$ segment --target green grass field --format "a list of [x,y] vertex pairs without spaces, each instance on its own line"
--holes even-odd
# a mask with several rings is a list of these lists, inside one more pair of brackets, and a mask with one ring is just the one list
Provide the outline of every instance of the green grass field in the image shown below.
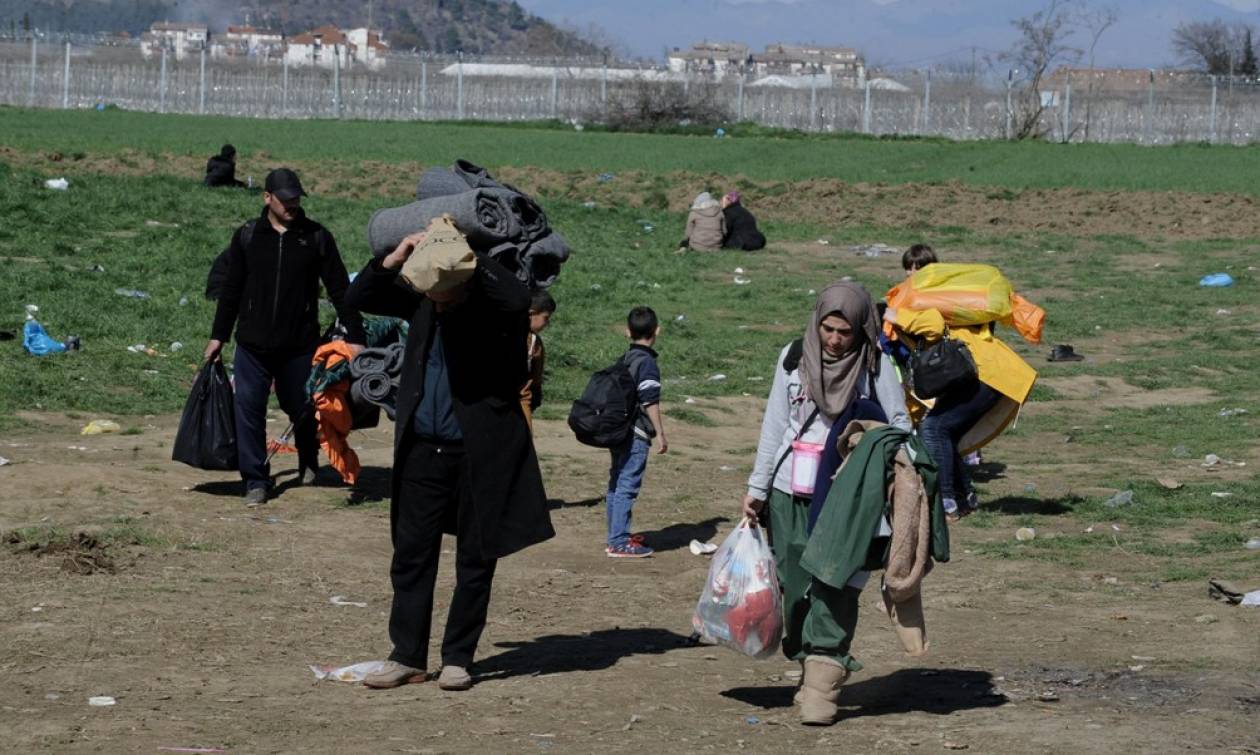
[[142,153],[207,156],[225,142],[235,143],[242,160],[263,151],[276,160],[402,160],[447,165],[456,158],[475,155],[479,163],[491,167],[513,165],[545,167],[553,170],[690,172],[780,181],[832,176],[852,182],[961,182],[974,185],[1026,188],[1072,187],[1111,190],[1221,192],[1260,195],[1254,176],[1260,168],[1260,147],[1214,147],[1191,145],[1154,149],[1132,145],[960,142],[931,139],[880,140],[856,136],[767,135],[756,126],[733,126],[724,140],[701,135],[625,134],[575,130],[563,124],[489,124],[335,121],[275,121],[103,111],[37,111],[0,107],[0,143],[22,151],[97,152],[138,151]]
[[[764,395],[778,349],[801,332],[813,302],[811,291],[849,274],[879,295],[900,276],[896,260],[863,261],[844,251],[848,243],[929,241],[960,259],[972,251],[999,265],[1049,312],[1048,341],[1071,342],[1096,360],[1047,369],[1043,347],[1017,347],[1046,376],[1083,382],[1119,379],[1137,391],[1200,390],[1192,399],[1117,404],[1043,383],[1033,395],[1041,411],[1022,421],[1011,440],[1054,438],[1082,458],[1137,460],[1140,467],[1096,465],[1081,484],[1135,490],[1142,507],[1109,510],[1098,497],[1015,500],[964,525],[983,529],[1009,517],[1035,524],[1066,513],[1082,524],[1105,517],[1134,529],[1163,578],[1196,579],[1215,565],[1234,565],[1244,539],[1259,533],[1255,481],[1199,482],[1168,492],[1150,482],[1162,465],[1214,453],[1231,460],[1253,457],[1260,410],[1252,356],[1260,342],[1252,259],[1260,248],[1257,237],[1172,242],[1135,230],[1128,236],[1046,235],[1032,229],[890,228],[851,222],[823,227],[780,220],[766,225],[773,244],[767,253],[675,254],[682,214],[617,206],[588,209],[574,200],[542,196],[549,215],[578,250],[554,290],[560,309],[548,334],[549,402],[541,416],[560,417],[591,371],[610,363],[625,346],[620,327],[630,306],[651,304],[666,323],[660,346],[669,414],[675,421],[712,424],[710,413],[680,404],[683,397]],[[453,124],[274,122],[108,112],[42,112],[0,108],[0,145],[18,153],[206,155],[230,139],[246,155],[265,151],[272,160],[397,160],[441,164],[461,155],[490,166],[533,166],[553,170],[674,172],[787,181],[828,176],[854,181],[962,182],[1004,188],[1040,187],[1254,193],[1259,148],[1090,146],[754,136],[720,140],[696,136],[577,133],[556,128]],[[198,176],[124,176],[78,168],[72,158],[57,167],[72,183],[67,193],[43,189],[44,173],[0,161],[0,330],[21,331],[23,304],[38,304],[41,320],[54,336],[79,335],[85,344],[81,353],[38,359],[25,355],[18,340],[0,344],[0,430],[21,428],[20,410],[138,415],[178,412],[205,342],[214,309],[201,296],[209,263],[237,224],[258,212],[258,195],[201,189]],[[382,200],[334,191],[309,198],[308,212],[333,230],[351,270],[365,264],[364,223]],[[1084,562],[1108,540],[1068,537],[986,546],[989,555]],[[1171,541],[1159,534],[1169,522],[1210,522],[1187,540]],[[1199,276],[1223,270],[1237,278],[1231,289],[1202,289]],[[140,342],[158,349],[157,358],[126,351]],[[149,299],[120,297],[117,288],[144,290]],[[743,267],[751,285],[734,285],[734,268]],[[1246,408],[1249,414],[1218,418],[1223,408]],[[1260,574],[1253,557],[1243,573]],[[1017,462],[1035,467],[1032,451]]]

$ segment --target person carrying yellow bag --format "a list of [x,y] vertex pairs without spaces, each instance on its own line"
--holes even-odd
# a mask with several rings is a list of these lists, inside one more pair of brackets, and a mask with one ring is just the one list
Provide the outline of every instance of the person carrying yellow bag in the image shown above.
[[1015,420],[1037,377],[1035,370],[993,333],[997,322],[1012,324],[1028,341],[1039,342],[1044,322],[1044,311],[1015,294],[999,271],[991,266],[935,263],[923,267],[887,294],[888,305],[884,317],[890,336],[906,338],[915,350],[915,361],[923,371],[931,361],[919,357],[925,350],[949,340],[955,353],[961,344],[975,369],[943,384],[940,375],[911,375],[918,393],[921,384],[937,383],[939,392],[922,398],[935,398],[935,403],[919,424],[918,433],[939,468],[939,484],[946,514],[953,520],[977,510],[978,500],[962,455],[987,445]]

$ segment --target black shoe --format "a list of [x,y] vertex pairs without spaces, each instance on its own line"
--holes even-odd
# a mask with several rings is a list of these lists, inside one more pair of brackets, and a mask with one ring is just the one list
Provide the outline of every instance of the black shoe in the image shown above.
[[1079,354],[1075,353],[1072,346],[1067,344],[1061,344],[1053,347],[1048,359],[1051,362],[1077,362],[1082,361],[1086,358]]

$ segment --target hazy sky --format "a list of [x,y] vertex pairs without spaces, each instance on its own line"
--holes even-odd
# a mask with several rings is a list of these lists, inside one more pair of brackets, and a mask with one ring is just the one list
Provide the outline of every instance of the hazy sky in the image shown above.
[[[1016,36],[1009,21],[1045,7],[1045,0],[615,0],[518,0],[523,7],[552,21],[582,28],[594,23],[636,55],[661,58],[666,48],[684,47],[703,39],[745,42],[758,51],[771,42],[808,42],[858,47],[873,64],[923,66],[949,59],[970,60],[973,46],[979,56],[1008,48]],[[1102,0],[1090,4],[1093,8],[1114,7],[1120,21],[1101,37],[1097,52],[1099,65],[1159,66],[1177,63],[1168,43],[1172,29],[1182,21],[1219,19],[1260,24],[1260,0]]]

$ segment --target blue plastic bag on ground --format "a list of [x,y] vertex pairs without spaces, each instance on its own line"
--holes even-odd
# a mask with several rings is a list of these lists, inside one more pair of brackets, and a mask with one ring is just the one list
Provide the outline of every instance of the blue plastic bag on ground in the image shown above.
[[25,322],[24,329],[23,346],[31,355],[39,356],[67,351],[66,345],[50,337],[38,321],[32,319]]
[[1218,273],[1205,276],[1199,281],[1200,287],[1226,287],[1231,286],[1234,282],[1233,278],[1228,273]]

